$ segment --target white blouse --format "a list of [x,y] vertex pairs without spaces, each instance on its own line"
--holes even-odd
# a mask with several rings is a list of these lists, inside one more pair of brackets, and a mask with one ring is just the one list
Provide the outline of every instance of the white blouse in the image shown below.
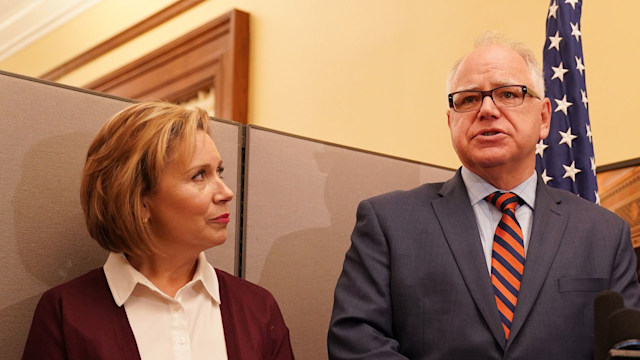
[[123,253],[111,253],[103,267],[110,290],[117,305],[124,306],[142,360],[152,359],[157,360],[227,359],[226,348],[220,309],[220,300],[218,280],[215,271],[206,259],[204,252],[199,255],[197,268],[192,280],[179,290],[174,298],[163,293],[148,279],[129,264]]

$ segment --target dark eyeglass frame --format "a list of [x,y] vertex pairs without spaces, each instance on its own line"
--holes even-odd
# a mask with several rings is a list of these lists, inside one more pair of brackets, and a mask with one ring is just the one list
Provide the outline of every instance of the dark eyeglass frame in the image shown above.
[[[489,90],[485,91],[475,90],[467,90],[455,92],[448,94],[449,107],[455,111],[461,113],[477,111],[481,108],[483,99],[488,96],[494,103],[496,107],[513,107],[517,106],[522,105],[527,94],[539,100],[542,100],[535,92],[524,85],[505,85]],[[522,98],[522,102],[517,105],[506,106],[502,105],[498,105],[493,98],[493,91],[508,87],[520,87],[523,93]],[[454,106],[453,97],[455,94],[464,93],[468,93],[466,92],[478,93],[482,95],[482,100],[478,109],[462,111],[459,110]]]

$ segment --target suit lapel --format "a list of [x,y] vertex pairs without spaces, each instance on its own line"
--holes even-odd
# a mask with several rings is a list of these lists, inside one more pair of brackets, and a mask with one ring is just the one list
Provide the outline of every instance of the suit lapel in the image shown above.
[[526,257],[522,283],[511,329],[510,342],[515,337],[523,325],[533,306],[540,292],[555,258],[568,222],[568,214],[559,207],[559,202],[548,190],[547,186],[538,177],[535,208],[533,214],[533,221],[529,244]]
[[440,193],[442,197],[433,201],[432,206],[440,224],[447,242],[462,276],[473,299],[497,341],[504,348],[505,340],[496,305],[493,292],[474,213],[464,184],[459,169],[454,178],[444,184]]

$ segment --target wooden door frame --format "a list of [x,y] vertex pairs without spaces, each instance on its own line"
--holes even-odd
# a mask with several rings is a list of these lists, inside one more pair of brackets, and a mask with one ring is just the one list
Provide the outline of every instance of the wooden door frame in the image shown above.
[[[213,90],[215,99],[214,110],[216,117],[247,124],[249,55],[249,13],[234,9],[128,64],[83,86],[84,88],[114,95],[139,100],[164,100],[172,102],[182,102],[197,96],[198,91]],[[128,41],[156,27],[202,2],[202,0],[183,0],[177,2],[108,40],[41,76],[41,78],[54,81]]]
[[84,86],[89,89],[139,100],[164,100],[172,102],[181,102],[197,96],[198,91],[213,89],[215,98],[214,112],[216,117],[247,124],[248,89],[249,35],[249,14],[238,10],[233,10],[150,53]]

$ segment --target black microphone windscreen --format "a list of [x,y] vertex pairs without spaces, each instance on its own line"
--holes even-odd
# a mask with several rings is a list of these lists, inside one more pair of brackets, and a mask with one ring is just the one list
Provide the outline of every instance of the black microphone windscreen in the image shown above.
[[[614,312],[611,316],[609,316],[607,329],[608,339],[607,344],[608,348],[631,349],[634,343],[636,346],[640,340],[640,312],[634,309],[624,308]],[[625,344],[629,344],[631,346],[623,345]]]
[[622,297],[618,292],[610,290],[606,290],[597,294],[594,301],[594,360],[606,360],[610,346],[608,342],[607,329],[609,317],[616,311],[624,308],[624,301]]

